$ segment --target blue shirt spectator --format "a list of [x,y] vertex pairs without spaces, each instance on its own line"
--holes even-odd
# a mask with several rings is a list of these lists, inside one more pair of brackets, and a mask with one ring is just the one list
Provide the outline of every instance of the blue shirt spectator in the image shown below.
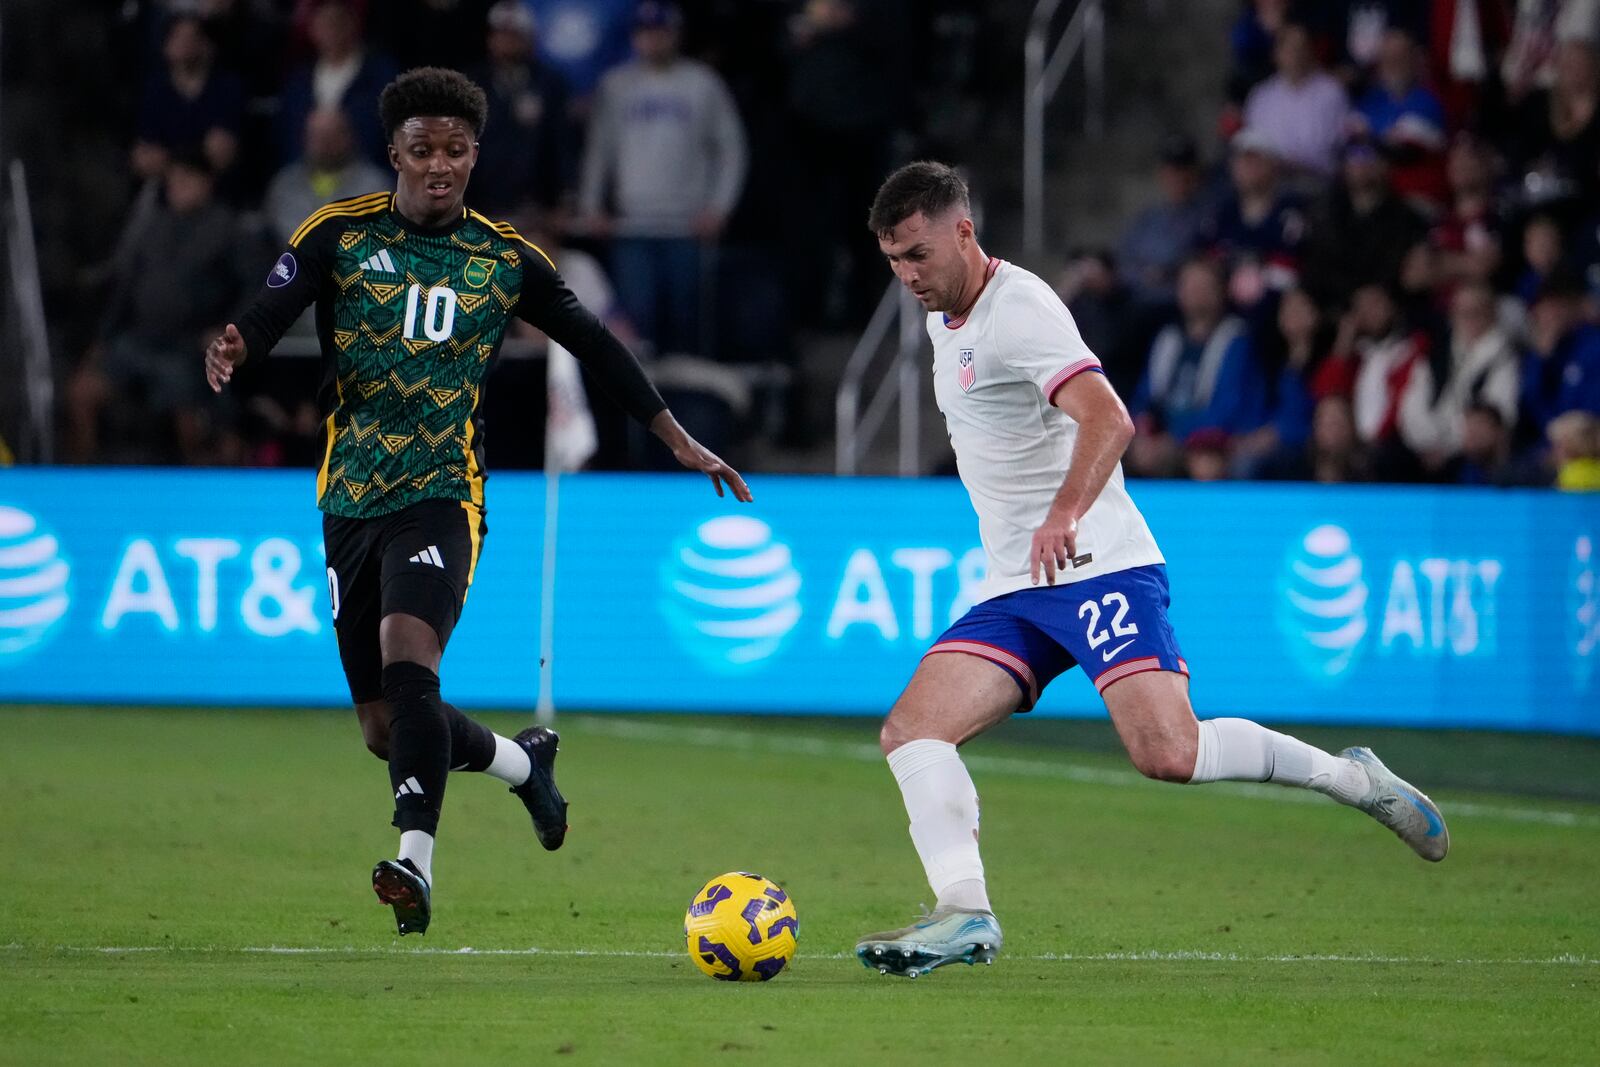
[[560,72],[574,96],[587,98],[596,90],[603,75],[612,68],[628,60],[632,54],[630,37],[636,0],[525,0],[538,22],[540,55]]
[[363,48],[359,16],[350,5],[334,0],[318,6],[311,17],[310,34],[317,58],[290,76],[280,97],[278,133],[282,161],[291,162],[299,158],[306,121],[312,110],[335,107],[348,115],[360,154],[381,166],[388,167],[387,138],[377,114],[377,99],[383,88],[399,74],[399,68],[387,55]]
[[1214,263],[1197,259],[1187,262],[1179,276],[1178,299],[1182,320],[1163,329],[1153,341],[1147,366],[1129,410],[1147,424],[1156,424],[1176,441],[1183,441],[1196,430],[1213,429],[1236,435],[1257,428],[1265,421],[1265,384],[1244,321],[1227,313],[1222,278]]
[[1578,410],[1600,415],[1600,327],[1586,323],[1577,326],[1561,337],[1546,354],[1537,348],[1538,326],[1535,327],[1536,347],[1524,357],[1521,408],[1523,420],[1542,435],[1551,420],[1567,411]]
[[1530,311],[1529,326],[1531,345],[1523,360],[1522,374],[1520,440],[1542,450],[1546,428],[1553,418],[1568,411],[1579,410],[1600,415],[1600,328],[1588,321],[1582,279],[1565,269],[1550,277]]
[[1380,85],[1375,86],[1362,97],[1358,109],[1375,138],[1381,141],[1389,141],[1398,135],[1417,134],[1426,137],[1426,146],[1431,150],[1442,150],[1444,143],[1445,117],[1442,104],[1430,90],[1415,84],[1396,97]]

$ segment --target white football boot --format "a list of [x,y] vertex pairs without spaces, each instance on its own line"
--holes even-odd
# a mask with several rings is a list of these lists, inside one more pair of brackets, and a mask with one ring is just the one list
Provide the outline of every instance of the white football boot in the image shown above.
[[1371,785],[1367,793],[1353,805],[1365,812],[1390,829],[1424,859],[1435,862],[1442,860],[1449,851],[1449,835],[1444,819],[1437,806],[1429,797],[1390,771],[1367,747],[1351,747],[1337,754],[1360,763],[1368,773]]
[[1001,928],[992,912],[941,906],[911,925],[898,930],[867,935],[858,942],[855,952],[864,965],[883,974],[892,974],[914,979],[944,965],[958,962],[970,965],[979,962],[991,965],[1003,944]]

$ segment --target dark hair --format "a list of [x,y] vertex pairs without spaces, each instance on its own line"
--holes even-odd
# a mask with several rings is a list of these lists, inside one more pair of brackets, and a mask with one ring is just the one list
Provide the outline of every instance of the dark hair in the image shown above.
[[396,131],[408,120],[415,117],[453,117],[462,119],[470,125],[475,137],[481,136],[486,123],[488,106],[485,94],[477,84],[457,71],[436,67],[422,67],[406,71],[384,88],[379,99],[380,116],[387,136],[392,139]]
[[897,225],[919,212],[930,219],[957,205],[965,212],[969,207],[969,194],[967,184],[951,166],[933,161],[917,161],[902,167],[890,175],[879,188],[870,210],[868,228],[879,237],[887,237]]

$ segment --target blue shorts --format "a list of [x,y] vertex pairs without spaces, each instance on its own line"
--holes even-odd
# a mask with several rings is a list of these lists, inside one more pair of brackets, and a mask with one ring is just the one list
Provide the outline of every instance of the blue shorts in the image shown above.
[[1165,565],[1157,564],[1119,571],[1078,582],[1019,590],[976,604],[935,642],[926,655],[957,652],[979,656],[1004,668],[1016,681],[1023,693],[1022,711],[1030,711],[1044,687],[1060,674],[1080,663],[1101,693],[1112,683],[1139,672],[1162,670],[1190,674],[1167,616],[1170,597]]

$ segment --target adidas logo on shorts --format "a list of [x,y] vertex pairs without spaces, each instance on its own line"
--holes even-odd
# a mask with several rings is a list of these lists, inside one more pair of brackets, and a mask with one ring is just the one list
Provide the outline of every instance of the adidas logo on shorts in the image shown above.
[[436,566],[443,569],[444,565],[442,559],[436,546],[430,545],[428,548],[408,558],[410,562]]

